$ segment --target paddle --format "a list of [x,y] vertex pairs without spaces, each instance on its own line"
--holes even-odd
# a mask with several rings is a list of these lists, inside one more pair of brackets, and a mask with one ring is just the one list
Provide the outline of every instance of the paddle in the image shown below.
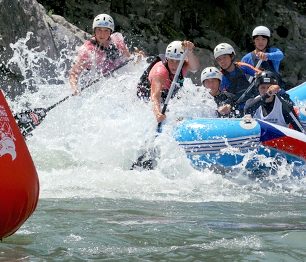
[[[283,107],[290,116],[297,126],[302,133],[306,134],[306,132],[298,118],[295,115],[292,110],[294,109],[288,105],[288,101],[286,101],[283,97],[279,95],[279,93],[274,94],[276,95],[282,104]],[[259,95],[253,99],[250,103],[245,105],[245,115],[246,113],[248,108],[253,106],[261,100],[262,101],[264,101],[270,97],[270,95],[268,94],[266,94],[262,96]]]
[[[253,81],[254,77],[255,76],[250,76],[249,80],[248,80],[251,84],[249,86],[244,92],[236,101],[235,103],[238,104],[244,101],[245,98],[253,88],[255,84],[255,81]],[[256,68],[258,69],[261,65],[261,64],[263,61],[264,60],[259,60],[255,67]]]
[[[71,97],[73,95],[69,95],[52,105],[46,108],[36,108],[23,111],[14,115],[16,121],[21,131],[23,136],[25,137],[31,134],[31,133],[44,119],[49,111],[51,110]],[[106,74],[103,75],[103,77],[109,77],[113,74],[112,73],[124,66],[131,60],[128,60],[123,63]],[[93,84],[98,82],[101,79],[97,79],[95,80],[89,84],[81,88],[81,92],[93,85]]]
[[277,93],[276,95],[281,102],[284,109],[285,109],[297,126],[302,133],[306,134],[306,132],[302,125],[298,119],[294,114],[292,110],[294,110],[289,107],[289,106],[287,101]]
[[[187,54],[188,50],[186,50],[183,54],[179,64],[172,82],[168,93],[163,106],[161,113],[164,114],[165,114],[169,101],[171,98],[176,85],[177,85],[177,81],[182,68],[184,63],[185,58]],[[159,122],[157,128],[157,132],[160,133],[161,133],[162,122]]]
[[[148,170],[153,169],[156,165],[156,161],[155,161],[158,150],[155,148],[151,148],[147,150],[138,157],[137,161],[133,163],[131,169],[133,169],[136,167],[141,167]],[[187,51],[186,49],[181,58],[174,77],[171,84],[170,88],[164,103],[163,106],[161,113],[165,115],[169,101],[172,96],[174,90],[177,83],[178,78],[184,63],[188,50]],[[162,122],[159,122],[157,126],[157,136],[156,134],[155,139],[162,130]]]

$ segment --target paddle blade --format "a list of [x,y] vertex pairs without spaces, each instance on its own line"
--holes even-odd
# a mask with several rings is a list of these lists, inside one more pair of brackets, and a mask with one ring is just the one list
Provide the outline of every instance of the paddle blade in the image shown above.
[[157,165],[157,161],[159,157],[160,159],[160,153],[158,149],[159,148],[149,148],[148,150],[144,151],[132,165],[131,170],[138,169],[153,170]]
[[36,109],[23,111],[14,115],[14,117],[20,129],[23,136],[25,137],[31,135],[31,133],[43,120],[46,116],[47,112],[47,110],[43,108],[34,108]]

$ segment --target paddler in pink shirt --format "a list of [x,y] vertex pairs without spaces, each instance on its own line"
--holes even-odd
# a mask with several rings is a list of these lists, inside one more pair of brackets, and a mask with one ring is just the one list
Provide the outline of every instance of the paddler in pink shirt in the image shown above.
[[92,79],[92,81],[96,80],[98,76],[104,76],[126,62],[131,55],[121,33],[114,33],[114,20],[109,14],[100,14],[94,18],[92,27],[94,33],[93,37],[86,41],[79,49],[78,54],[70,72],[69,79],[70,85],[72,89],[73,95],[79,94],[80,90],[78,86],[78,82],[81,75],[85,70],[91,71],[90,73],[94,75],[95,79]]
[[181,58],[185,50],[188,49],[187,56],[182,69],[179,76],[178,81],[178,85],[176,89],[173,93],[173,97],[177,93],[178,89],[182,87],[184,78],[188,71],[195,72],[199,69],[200,65],[198,58],[193,54],[194,44],[191,42],[186,40],[184,41],[174,41],[169,44],[166,49],[165,56],[165,61],[161,61],[156,63],[150,71],[148,79],[149,79],[151,91],[150,94],[150,99],[153,105],[153,112],[158,122],[165,121],[166,115],[161,113],[161,103],[165,100],[178,66]]

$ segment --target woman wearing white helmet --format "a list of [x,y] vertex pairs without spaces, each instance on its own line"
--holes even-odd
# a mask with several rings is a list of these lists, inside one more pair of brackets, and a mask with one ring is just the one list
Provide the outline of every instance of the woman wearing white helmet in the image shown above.
[[99,14],[94,18],[92,27],[94,32],[96,28],[107,28],[111,30],[111,32],[113,32],[115,27],[113,18],[110,15],[106,14]]
[[226,43],[220,43],[222,44],[218,44],[214,49],[214,55],[215,59],[216,59],[221,56],[224,55],[230,55],[232,56],[232,60],[233,60],[236,54],[233,47],[230,44]]
[[[225,91],[232,94],[232,97],[235,96],[237,100],[244,92],[248,88],[250,84],[247,78],[248,75],[255,76],[255,73],[260,71],[252,66],[246,63],[238,62],[234,62],[236,54],[234,48],[230,44],[226,43],[221,43],[216,46],[214,50],[214,56],[221,69],[222,75],[223,73],[220,88],[221,91]],[[218,112],[222,115],[227,115],[235,109],[237,113],[237,117],[240,117],[243,112],[244,101],[237,105],[230,103],[232,104],[226,104],[218,108]],[[250,96],[255,96],[256,94],[249,93],[247,98],[250,98]],[[233,105],[235,107],[233,110]]]
[[[220,90],[220,86],[222,78],[222,74],[218,68],[214,67],[208,67],[204,68],[201,74],[201,81],[203,86],[208,89],[210,94],[214,99],[215,103],[217,104],[218,108],[221,107],[226,104],[230,104],[233,105],[233,98],[235,98],[231,95],[232,94],[227,92],[223,92]],[[227,117],[234,116],[236,111],[232,110],[227,114],[222,114],[217,110],[216,110],[219,117],[224,116],[222,117]]]
[[207,67],[202,71],[201,76],[201,82],[204,87],[209,89],[209,93],[214,97],[215,97],[220,94],[220,85],[222,78],[222,73],[215,67]]
[[[270,37],[271,39],[271,33],[269,29],[265,26],[258,26],[254,28],[252,33],[252,37],[255,50],[245,55],[242,59],[242,61],[251,65],[256,65],[259,60],[263,60],[261,67],[262,69],[270,71],[279,74],[280,61],[285,57],[283,53],[280,49],[273,47],[269,47]],[[280,80],[278,75],[278,82]]]
[[[150,98],[153,104],[153,112],[158,123],[162,121],[167,117],[161,113],[161,104],[167,96],[169,90],[180,61],[186,48],[188,50],[187,57],[179,76],[178,82],[180,83],[180,88],[183,84],[183,81],[188,71],[192,72],[196,72],[200,66],[198,58],[193,54],[194,45],[192,42],[184,40],[186,41],[174,41],[169,44],[166,49],[165,54],[165,61],[160,61],[155,64],[150,71],[148,75],[149,86],[149,90]],[[174,96],[177,93],[178,89],[173,92]]]
[[94,78],[107,74],[126,62],[130,55],[129,51],[126,45],[123,37],[121,33],[114,33],[114,20],[109,14],[99,14],[94,18],[92,27],[93,29],[93,37],[86,41],[80,48],[78,54],[70,72],[69,81],[74,95],[79,94],[78,81],[80,76],[85,69],[89,70],[92,73],[94,73]]

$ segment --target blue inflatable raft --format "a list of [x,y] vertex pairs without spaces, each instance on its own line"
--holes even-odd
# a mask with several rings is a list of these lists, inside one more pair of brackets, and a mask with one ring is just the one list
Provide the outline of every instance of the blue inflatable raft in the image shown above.
[[[174,136],[181,147],[183,147],[193,166],[198,169],[202,169],[214,165],[225,167],[232,167],[242,162],[247,152],[253,151],[258,155],[273,156],[282,154],[289,162],[296,162],[300,165],[306,164],[306,135],[300,132],[284,127],[253,119],[215,118],[199,118],[197,119],[189,119],[182,122],[174,129]],[[291,98],[299,107],[299,118],[306,129],[306,82],[288,91]],[[253,159],[250,159],[249,164],[251,163]]]

